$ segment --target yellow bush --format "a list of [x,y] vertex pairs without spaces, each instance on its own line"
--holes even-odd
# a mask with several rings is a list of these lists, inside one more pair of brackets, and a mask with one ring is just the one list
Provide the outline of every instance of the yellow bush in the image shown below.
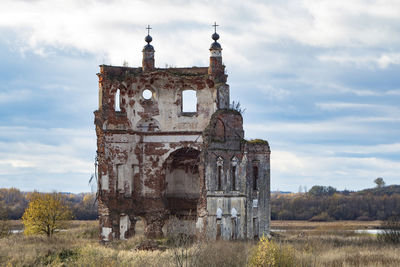
[[25,211],[22,218],[22,221],[24,225],[24,232],[26,235],[39,234],[46,234],[49,238],[53,235],[55,231],[65,228],[68,220],[72,218],[72,214],[68,206],[66,206],[63,200],[63,195],[55,193],[51,194],[42,194],[36,192],[32,194],[28,208]]
[[278,244],[274,242],[269,240],[263,235],[251,254],[248,265],[252,267],[264,266],[273,267],[290,266],[294,266],[294,250],[292,246]]

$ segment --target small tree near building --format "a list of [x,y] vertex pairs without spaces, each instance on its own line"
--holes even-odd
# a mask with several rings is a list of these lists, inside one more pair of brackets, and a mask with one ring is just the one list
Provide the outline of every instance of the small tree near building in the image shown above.
[[28,207],[25,211],[23,215],[22,219],[24,226],[24,232],[26,235],[39,234],[46,234],[49,238],[53,235],[55,231],[65,228],[67,224],[67,220],[72,219],[72,213],[69,208],[64,202],[62,195],[58,193],[47,194],[35,192],[30,198],[30,202]]

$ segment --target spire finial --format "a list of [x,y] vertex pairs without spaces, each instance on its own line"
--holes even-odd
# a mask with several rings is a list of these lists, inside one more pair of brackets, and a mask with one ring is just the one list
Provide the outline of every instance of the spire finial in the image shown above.
[[150,32],[150,29],[152,29],[149,24],[146,28],[148,31],[148,36]]
[[219,36],[217,32],[216,31],[217,26],[220,26],[216,24],[216,22],[213,23],[215,24],[211,25],[214,27],[214,31],[215,31],[212,35],[212,39],[214,40],[215,44],[219,38]]
[[216,32],[216,28],[220,25],[215,24],[217,23],[215,21],[213,26],[212,24],[213,28],[214,26],[215,34]]
[[152,37],[149,35],[150,31],[150,29],[152,29],[150,26],[149,24],[146,28],[148,30],[148,34],[145,38],[145,40],[149,45],[152,40]]

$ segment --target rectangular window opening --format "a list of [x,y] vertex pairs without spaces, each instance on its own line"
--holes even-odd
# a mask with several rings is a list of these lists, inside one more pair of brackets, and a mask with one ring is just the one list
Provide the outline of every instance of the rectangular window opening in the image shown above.
[[257,166],[253,166],[253,190],[258,190],[258,184],[257,186],[258,178],[258,168]]
[[232,166],[232,190],[235,191],[236,189],[236,166]]
[[183,91],[182,92],[182,112],[185,113],[196,113],[197,111],[197,100],[196,91],[194,90],[185,90]]
[[222,188],[222,182],[221,184],[222,176],[222,166],[218,166],[218,177],[217,186],[217,190],[221,190]]

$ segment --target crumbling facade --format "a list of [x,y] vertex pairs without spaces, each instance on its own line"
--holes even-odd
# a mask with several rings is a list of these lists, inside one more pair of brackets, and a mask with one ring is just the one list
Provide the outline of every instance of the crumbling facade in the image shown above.
[[[101,240],[124,239],[135,235],[135,222],[140,218],[145,222],[145,235],[150,238],[162,237],[167,229],[192,234],[204,239],[253,239],[270,232],[270,149],[268,143],[262,140],[248,141],[244,139],[242,116],[238,111],[230,108],[229,89],[222,59],[222,48],[218,42],[219,36],[216,32],[212,36],[214,41],[210,48],[210,65],[206,67],[178,68],[155,68],[154,51],[149,34],[144,40],[148,43],[143,49],[142,67],[136,68],[101,65],[99,76],[99,109],[94,112],[97,138],[99,217]],[[188,108],[190,93],[197,102]],[[172,221],[176,222],[174,227],[167,228]]]

